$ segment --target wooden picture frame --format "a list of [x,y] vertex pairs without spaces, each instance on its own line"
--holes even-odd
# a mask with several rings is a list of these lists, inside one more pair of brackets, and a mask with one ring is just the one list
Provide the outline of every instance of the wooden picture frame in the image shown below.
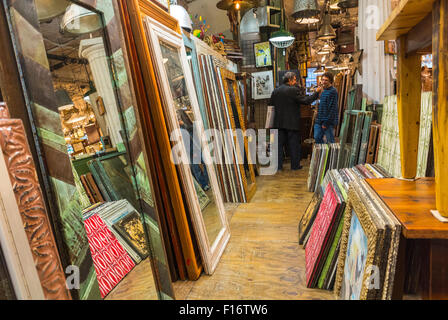
[[[190,211],[193,224],[196,234],[205,272],[209,275],[213,273],[230,238],[230,232],[223,201],[220,192],[215,170],[212,164],[210,151],[207,144],[203,141],[201,147],[217,208],[221,225],[222,226],[215,240],[210,239],[200,203],[195,188],[193,178],[189,164],[181,159],[188,159],[183,138],[179,140],[184,146],[177,149],[178,153],[172,153],[177,164],[185,197]],[[153,61],[161,92],[163,112],[167,126],[166,128],[171,132],[179,132],[180,128],[171,86],[173,85],[163,64],[156,62],[168,59],[163,57],[162,45],[165,51],[172,50],[180,64],[176,66],[182,69],[185,87],[182,89],[186,90],[196,119],[201,119],[201,114],[195,91],[193,79],[187,60],[185,49],[181,35],[151,17],[147,16],[144,20],[145,33]],[[195,121],[194,125],[200,137],[204,137],[204,127],[202,121]]]
[[[180,280],[198,280],[203,269],[199,256],[198,250],[192,238],[192,231],[187,217],[181,189],[178,180],[178,174],[175,166],[171,161],[171,146],[163,113],[162,104],[153,62],[151,57],[143,23],[144,17],[151,17],[159,21],[163,21],[164,25],[176,32],[181,33],[178,21],[157,5],[151,2],[142,0],[125,0],[119,2],[119,6],[124,34],[124,40],[129,57],[129,66],[131,71],[132,83],[135,89],[138,110],[143,133],[142,137],[148,154],[150,168],[157,175],[156,179],[160,185],[161,193],[155,193],[155,197],[161,208],[165,213],[165,217],[161,217],[166,225],[164,232],[165,236],[170,238],[169,244],[173,250],[173,257]],[[171,277],[174,277],[173,270],[171,270]]]
[[167,12],[169,12],[170,8],[170,0],[148,0],[150,1]]
[[[265,41],[267,42],[262,42],[254,43],[254,48],[255,62],[256,68],[272,67],[273,63],[272,58],[271,46],[269,41]],[[264,54],[260,53],[261,50]]]
[[[238,92],[238,88],[235,74],[225,69],[220,69],[223,86],[226,102],[227,111],[230,119],[231,127],[235,130],[241,129],[244,133],[246,130],[245,124],[241,109],[241,104]],[[249,164],[249,159],[252,159],[254,155],[249,154],[248,137],[244,135],[244,155],[242,155],[236,142],[237,137],[235,137],[235,143],[240,170],[242,181],[243,179],[244,188],[246,196],[246,201],[249,202],[255,194],[256,188],[255,172],[252,164]],[[233,97],[230,96],[231,90],[233,90]],[[252,183],[249,183],[249,177]],[[234,102],[234,107],[232,104]]]
[[106,111],[103,98],[100,96],[98,96],[96,100],[96,102],[98,110],[100,116],[103,116],[106,112]]

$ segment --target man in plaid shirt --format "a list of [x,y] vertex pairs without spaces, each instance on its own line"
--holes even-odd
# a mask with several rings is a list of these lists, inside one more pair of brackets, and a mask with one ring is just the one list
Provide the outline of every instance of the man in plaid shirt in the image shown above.
[[326,72],[322,77],[322,85],[324,90],[322,92],[318,109],[318,114],[315,122],[314,131],[315,144],[324,144],[324,135],[326,138],[326,143],[335,143],[334,133],[334,129],[338,122],[338,94],[337,90],[333,86],[334,78],[333,74]]

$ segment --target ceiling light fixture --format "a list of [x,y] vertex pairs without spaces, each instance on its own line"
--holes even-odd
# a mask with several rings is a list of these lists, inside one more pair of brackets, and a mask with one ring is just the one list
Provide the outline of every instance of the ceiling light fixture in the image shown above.
[[320,11],[316,0],[295,0],[294,8],[294,12],[292,16],[298,24],[313,24],[319,22],[319,15]]

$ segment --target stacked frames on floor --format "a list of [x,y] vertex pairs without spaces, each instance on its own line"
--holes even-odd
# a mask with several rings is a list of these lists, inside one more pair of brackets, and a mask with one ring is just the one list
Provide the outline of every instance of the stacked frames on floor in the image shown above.
[[313,192],[317,190],[325,175],[328,171],[337,168],[337,162],[339,155],[340,150],[340,146],[337,142],[332,144],[316,144],[313,146],[313,150],[307,184],[308,188],[308,191]]
[[336,273],[338,266],[338,255],[340,251],[343,234],[343,229],[346,213],[345,209],[348,199],[350,184],[354,181],[377,178],[387,178],[391,176],[382,168],[376,165],[367,164],[365,165],[359,165],[351,169],[329,170],[314,194],[312,199],[301,219],[299,225],[299,244],[304,246],[306,257],[307,287],[312,288],[316,288],[328,290],[332,290],[336,280]]
[[[247,164],[249,159],[247,138],[244,138],[244,150],[241,149],[234,135],[235,129],[240,129],[244,132],[246,128],[242,116],[240,100],[237,89],[235,75],[229,71],[218,67],[213,56],[200,54],[198,57],[205,101],[206,112],[210,129],[215,129],[221,135],[222,139],[214,139],[214,158],[221,160],[215,166],[222,194],[225,202],[237,202],[242,203],[249,202],[254,195],[256,186],[255,181],[255,175],[253,165]],[[234,96],[232,93],[229,89],[233,89]]]

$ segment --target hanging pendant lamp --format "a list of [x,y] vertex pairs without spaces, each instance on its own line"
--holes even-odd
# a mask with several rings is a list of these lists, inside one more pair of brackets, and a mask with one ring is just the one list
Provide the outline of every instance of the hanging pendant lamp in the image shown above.
[[336,33],[332,26],[331,25],[331,17],[329,14],[325,14],[323,19],[323,23],[319,30],[318,37],[318,39],[323,40],[328,40],[336,38]]
[[67,8],[70,4],[70,2],[66,0],[35,0],[35,4],[38,18],[39,21],[46,21],[50,20],[55,17],[60,15],[65,12]]
[[272,34],[272,36],[269,40],[273,45],[275,47],[280,49],[284,49],[287,48],[293,44],[295,40],[295,38],[292,33],[289,32],[282,29],[281,30],[276,32]]
[[66,12],[62,20],[61,25],[61,29],[65,32],[73,34],[84,34],[91,33],[100,29],[103,27],[101,19],[99,15],[94,12],[73,3]]
[[338,6],[341,8],[353,8],[358,7],[358,0],[342,0],[338,2]]
[[320,11],[318,7],[317,0],[295,0],[294,8],[294,12],[291,16],[295,19],[296,23],[303,24],[310,24],[317,23],[319,20],[318,14],[319,16]]

